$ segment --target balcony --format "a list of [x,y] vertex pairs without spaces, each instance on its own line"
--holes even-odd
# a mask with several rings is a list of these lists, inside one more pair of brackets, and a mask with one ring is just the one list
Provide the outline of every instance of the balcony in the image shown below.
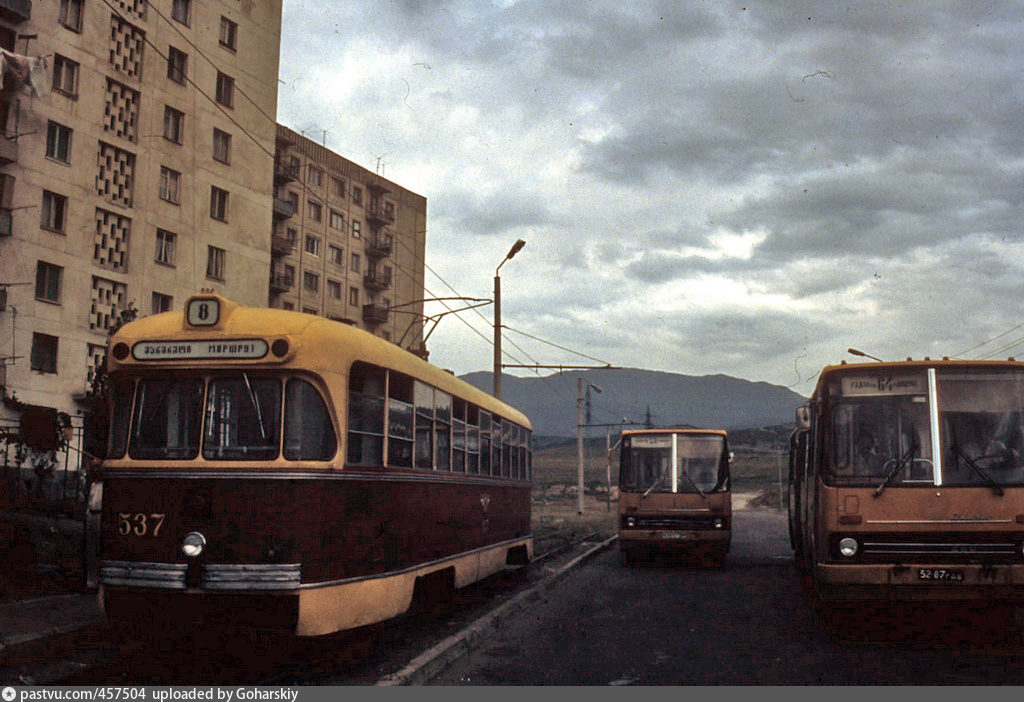
[[273,199],[273,215],[274,219],[284,219],[292,217],[295,214],[294,210],[295,208],[292,202],[275,196]]
[[294,250],[296,246],[296,239],[291,237],[275,233],[272,234],[271,245],[271,253],[277,255],[290,255]]
[[376,199],[371,199],[365,208],[365,215],[367,220],[373,225],[380,226],[380,225],[393,224],[395,220],[394,206],[389,203],[383,203]]
[[384,232],[377,232],[370,236],[366,243],[366,255],[373,257],[384,257],[389,256],[393,248],[393,239],[390,233]]
[[282,273],[276,273],[272,272],[270,279],[270,288],[272,292],[281,293],[286,292],[294,286],[294,276],[289,275]]
[[363,321],[370,324],[379,324],[387,322],[389,314],[387,309],[379,305],[371,303],[363,305]]
[[275,158],[274,169],[274,178],[276,183],[284,183],[297,181],[299,177],[300,164],[296,161],[289,163],[285,163],[283,159],[279,158]]
[[391,285],[391,277],[390,273],[385,273],[374,270],[368,270],[364,276],[364,285],[367,289],[379,292],[388,289]]
[[0,0],[0,18],[10,22],[17,23],[28,21],[31,17],[32,0]]

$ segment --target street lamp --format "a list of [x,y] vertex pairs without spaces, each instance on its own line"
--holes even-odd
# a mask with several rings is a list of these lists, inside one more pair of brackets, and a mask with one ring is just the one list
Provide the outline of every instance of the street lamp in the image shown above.
[[577,480],[578,498],[578,514],[582,515],[584,511],[584,421],[584,386],[601,394],[602,389],[583,377],[579,377],[577,381],[578,396],[577,401],[577,417],[578,421],[577,442],[578,472]]
[[493,378],[493,394],[498,400],[502,399],[501,332],[500,277],[499,272],[502,265],[513,257],[524,247],[526,242],[522,239],[518,239],[495,270],[494,283],[494,341]]

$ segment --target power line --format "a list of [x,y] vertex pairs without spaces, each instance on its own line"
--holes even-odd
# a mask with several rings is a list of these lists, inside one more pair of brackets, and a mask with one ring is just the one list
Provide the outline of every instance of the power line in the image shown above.
[[[961,357],[965,354],[981,347],[1003,337],[1012,332],[1024,326],[1024,322],[1019,324],[998,335],[978,344],[956,354],[954,355],[957,357]],[[1016,342],[1012,345],[1015,345],[1020,342]]]

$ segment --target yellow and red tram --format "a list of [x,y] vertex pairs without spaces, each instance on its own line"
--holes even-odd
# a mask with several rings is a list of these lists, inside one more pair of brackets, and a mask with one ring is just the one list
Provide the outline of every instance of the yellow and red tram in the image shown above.
[[92,477],[87,530],[91,561],[103,609],[110,620],[226,622],[307,636],[324,634],[389,619],[408,610],[416,592],[449,592],[531,559],[533,547],[531,531],[531,425],[524,414],[391,343],[349,325],[297,312],[240,306],[215,294],[190,297],[183,310],[159,314],[124,325],[111,340],[108,361],[113,400],[109,452]]
[[727,557],[731,541],[730,454],[726,431],[686,428],[624,430],[621,436],[619,494],[619,545],[627,563],[634,563],[639,556],[655,552],[677,552],[688,551],[706,555],[719,563]]

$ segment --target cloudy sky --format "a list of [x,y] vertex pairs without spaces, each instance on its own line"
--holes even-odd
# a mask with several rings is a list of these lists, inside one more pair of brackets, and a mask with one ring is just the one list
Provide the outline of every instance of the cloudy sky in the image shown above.
[[[806,396],[820,367],[847,358],[850,345],[885,359],[1024,355],[1024,239],[1024,10],[1011,2],[556,2],[552,0],[446,3],[423,0],[284,0],[278,120],[428,199],[427,294],[491,298],[494,270],[517,238],[528,243],[501,271],[506,363],[592,364],[567,349],[616,365],[699,375],[719,373],[782,385]],[[460,373],[492,368],[490,306],[443,319],[428,341],[432,361]]]

